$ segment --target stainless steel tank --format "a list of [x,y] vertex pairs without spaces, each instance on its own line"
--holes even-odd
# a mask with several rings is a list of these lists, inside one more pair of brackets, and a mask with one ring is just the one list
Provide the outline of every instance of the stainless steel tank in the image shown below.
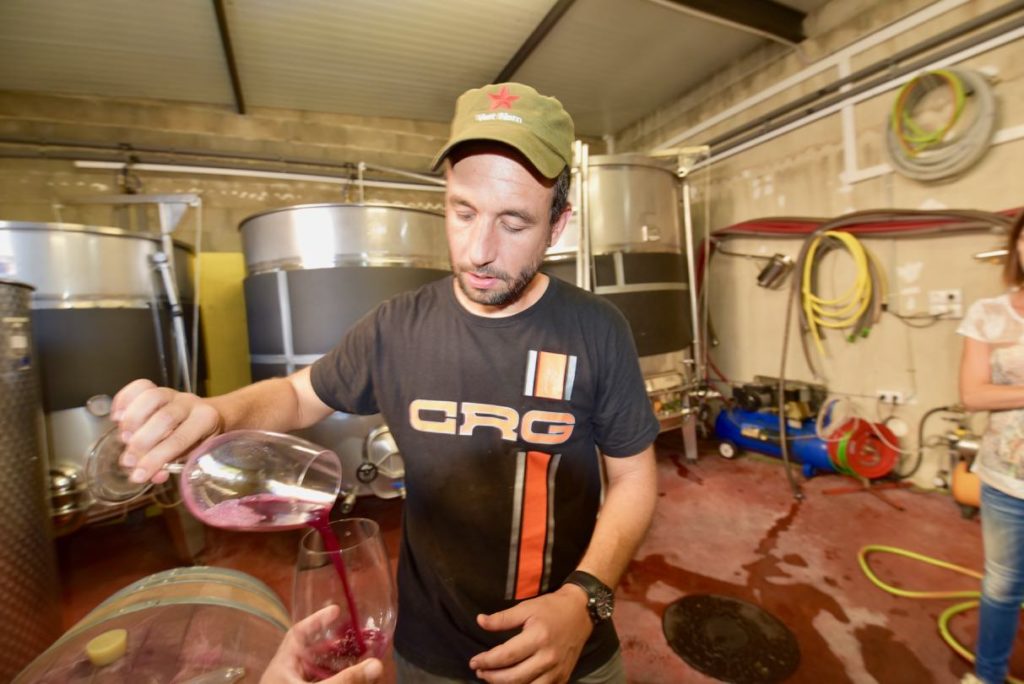
[[[619,251],[630,253],[684,253],[684,246],[680,227],[679,194],[679,183],[673,172],[646,156],[630,154],[589,157],[588,194],[590,217],[591,246],[594,254],[609,254]],[[566,230],[559,242],[547,251],[549,256],[575,255],[579,239],[579,224],[574,221]]]
[[[54,513],[59,532],[69,530],[84,519],[99,518],[116,512],[91,504],[81,483],[81,464],[93,441],[111,425],[106,416],[110,398],[127,382],[144,377],[162,385],[174,385],[180,371],[174,350],[167,299],[151,258],[162,251],[160,237],[112,228],[67,224],[0,221],[0,271],[32,285],[32,320],[42,380],[42,399],[46,417],[49,470],[52,478]],[[177,284],[186,314],[191,315],[193,254],[188,246],[175,242],[173,259]]]
[[[245,218],[240,227],[247,272],[244,285],[252,377],[256,380],[285,375],[310,364],[331,349],[356,322],[378,304],[392,296],[445,276],[450,272],[443,215],[433,212],[402,207],[344,204],[290,206]],[[365,417],[336,414],[302,434],[311,440],[335,450],[341,458],[346,480],[362,493],[374,492],[380,496],[399,496],[402,492],[400,481],[384,486],[374,478],[380,473],[394,472],[399,457],[376,445],[373,435],[383,423],[380,415]],[[373,474],[354,479],[361,464],[378,461],[374,470],[363,468],[362,472]]]
[[[673,171],[651,158],[634,154],[590,156],[586,175],[586,188],[580,188],[587,198],[593,291],[607,299],[623,312],[630,323],[648,388],[660,417],[677,417],[682,408],[680,387],[686,382],[688,350],[693,340],[690,312],[688,271],[680,217],[680,185]],[[579,213],[575,213],[559,241],[548,250],[543,271],[569,282],[576,283],[576,264],[580,241]]]
[[[683,351],[693,341],[689,321],[688,280],[679,209],[679,183],[674,173],[647,157],[639,155],[592,156],[589,161],[587,196],[589,205],[590,249],[592,255],[594,291],[613,302],[630,320],[640,357]],[[557,244],[548,249],[544,271],[575,283],[576,256],[579,245],[579,222],[573,219]]]
[[4,501],[0,561],[0,615],[0,681],[10,681],[16,673],[46,648],[60,633],[60,595],[44,480],[44,451],[41,398],[30,316],[30,286],[0,280],[0,499]]

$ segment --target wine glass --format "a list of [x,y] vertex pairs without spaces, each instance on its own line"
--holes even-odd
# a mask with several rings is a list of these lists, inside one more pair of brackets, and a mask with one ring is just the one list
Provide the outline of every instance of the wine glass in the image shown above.
[[310,642],[302,659],[306,677],[324,679],[369,657],[384,658],[390,647],[397,615],[396,596],[389,560],[377,523],[366,518],[348,518],[321,525],[305,534],[300,541],[293,586],[292,619],[296,622],[331,604],[339,605],[341,614]]
[[[196,518],[211,526],[237,530],[284,530],[304,527],[321,518],[326,519],[339,493],[342,477],[340,460],[334,452],[292,435],[259,430],[235,430],[211,437],[192,450],[183,462],[165,464],[164,469],[181,475],[180,486],[183,500]],[[128,479],[131,471],[119,463],[125,446],[116,427],[99,438],[84,460],[88,489],[97,500],[110,504],[126,503],[146,493],[152,485],[148,482],[136,483]]]

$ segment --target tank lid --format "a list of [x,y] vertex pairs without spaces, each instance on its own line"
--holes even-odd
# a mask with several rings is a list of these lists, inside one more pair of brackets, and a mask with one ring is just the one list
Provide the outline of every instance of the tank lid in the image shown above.
[[23,282],[12,280],[0,278],[0,285],[5,285],[10,286],[21,287],[26,289],[33,292],[36,288],[32,285]]
[[315,203],[311,204],[296,205],[271,209],[244,218],[239,224],[238,228],[240,231],[246,223],[272,214],[313,209],[335,208],[340,209],[388,209],[397,211],[421,213],[438,217],[444,217],[443,213],[420,208],[386,204],[332,203]]
[[[162,237],[157,233],[142,233],[109,226],[92,226],[80,224],[47,222],[8,221],[0,220],[0,231],[13,230],[67,232],[87,233],[105,236],[145,240],[159,243]],[[179,240],[172,240],[175,247],[194,254],[194,248],[190,245]]]
[[640,154],[618,154],[616,155],[601,155],[591,156],[588,161],[590,166],[640,166],[662,171],[675,175],[670,160],[654,158]]

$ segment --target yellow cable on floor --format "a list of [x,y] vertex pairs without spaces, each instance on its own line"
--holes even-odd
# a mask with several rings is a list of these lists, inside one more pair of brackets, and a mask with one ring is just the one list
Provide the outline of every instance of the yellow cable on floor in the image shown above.
[[[901,589],[885,583],[877,577],[868,564],[867,557],[873,553],[886,553],[906,557],[981,580],[983,575],[977,571],[917,553],[896,547],[881,545],[868,545],[858,551],[858,562],[863,572],[872,583],[888,593],[902,597],[919,599],[954,598],[964,598],[973,599],[950,606],[939,617],[938,624],[940,633],[944,641],[958,654],[970,662],[975,662],[975,656],[971,651],[957,641],[950,631],[948,625],[954,615],[966,611],[979,605],[980,590],[921,591]],[[1024,684],[1024,680],[1008,676],[1006,681],[1012,684]]]

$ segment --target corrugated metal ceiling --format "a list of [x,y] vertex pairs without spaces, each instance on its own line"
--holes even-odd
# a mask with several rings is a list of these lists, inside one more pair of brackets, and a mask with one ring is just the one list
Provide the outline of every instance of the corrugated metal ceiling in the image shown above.
[[157,0],[3,0],[0,4],[0,89],[89,94],[117,97],[137,97],[225,104],[234,102],[218,34],[213,5],[203,0],[164,2]]
[[[247,107],[276,107],[440,121],[449,119],[455,98],[462,91],[494,80],[553,8],[568,8],[511,77],[560,98],[574,116],[579,134],[597,136],[613,133],[694,88],[717,71],[769,39],[695,15],[679,6],[697,4],[689,0],[384,0],[224,0],[241,92]],[[161,99],[218,104],[235,103],[213,0],[5,0],[0,3],[0,89]],[[764,0],[737,0],[750,13],[775,4]],[[806,11],[826,0],[792,0],[789,5]]]
[[464,2],[448,0],[375,0],[371,2],[248,0],[230,5],[230,24],[247,100],[258,105],[434,120],[447,118],[456,97],[469,86],[490,82],[548,11],[551,0],[517,0],[513,2]]

